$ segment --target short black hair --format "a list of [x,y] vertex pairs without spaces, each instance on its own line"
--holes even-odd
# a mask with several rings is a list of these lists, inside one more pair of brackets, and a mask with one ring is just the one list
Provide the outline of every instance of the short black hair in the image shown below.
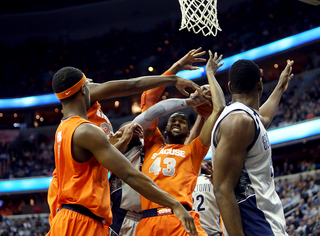
[[256,84],[260,81],[261,77],[261,73],[260,69],[257,64],[250,60],[242,59],[237,61],[230,67],[229,72],[229,78],[232,88],[232,92],[237,93],[246,93],[251,92]]
[[82,79],[83,75],[82,71],[76,68],[72,67],[64,67],[59,70],[56,73],[53,78],[52,85],[52,86],[54,93],[59,93],[64,91],[70,88]]

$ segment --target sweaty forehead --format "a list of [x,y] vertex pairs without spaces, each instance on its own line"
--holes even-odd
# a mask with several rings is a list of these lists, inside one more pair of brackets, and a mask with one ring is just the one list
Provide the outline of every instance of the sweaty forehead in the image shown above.
[[187,120],[187,117],[186,116],[182,114],[175,113],[170,116],[170,120],[173,119],[182,119]]

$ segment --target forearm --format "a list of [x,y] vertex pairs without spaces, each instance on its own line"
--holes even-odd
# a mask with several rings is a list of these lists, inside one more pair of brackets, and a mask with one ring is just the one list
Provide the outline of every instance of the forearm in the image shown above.
[[123,140],[120,139],[115,145],[114,143],[114,147],[118,149],[121,153],[124,153],[126,149],[126,146],[129,144]]
[[[150,178],[133,167],[131,163],[113,146],[109,145],[107,149],[103,148],[99,148],[94,149],[94,154],[100,164],[109,170],[121,179],[131,187],[143,196],[150,200],[159,204],[165,206],[172,208],[176,204],[180,203],[177,201],[167,193],[160,189]],[[108,154],[106,157],[106,152]]]
[[209,71],[207,71],[208,82],[209,82],[212,100],[213,109],[213,113],[221,112],[224,108],[226,106],[225,97],[223,91],[216,78],[213,71],[211,70]]
[[266,129],[271,123],[272,119],[273,119],[276,112],[277,111],[280,100],[283,93],[281,88],[279,87],[281,86],[276,86],[276,87],[265,103],[259,108],[259,111],[260,115],[264,118],[264,125]]
[[215,194],[217,203],[223,220],[224,224],[226,227],[229,236],[244,236],[242,225],[241,217],[239,208],[233,191],[226,193],[219,191],[215,190]]
[[136,117],[132,122],[140,124],[143,128],[145,130],[149,127],[156,118],[167,115],[168,114],[179,109],[186,107],[186,99],[167,99],[169,100],[164,100],[160,102],[149,108],[146,112],[142,113]]
[[178,76],[177,78],[175,75],[163,75],[159,76],[149,76],[141,77],[134,79],[132,79],[133,84],[132,89],[139,90],[139,92],[141,92],[158,87],[171,84],[175,84],[177,81]]
[[199,136],[206,119],[199,115],[198,115],[196,120],[190,132],[190,134],[187,138],[184,144],[186,145],[193,141],[195,138]]
[[140,77],[132,79],[124,80],[110,81],[105,83],[99,84],[90,84],[90,92],[91,102],[99,101],[105,99],[115,97],[122,97],[144,92],[144,91],[158,87],[171,84],[176,84],[178,77],[171,75],[168,76],[148,76]]
[[169,68],[168,72],[169,70],[172,74],[176,74],[182,70],[182,66],[179,62],[179,61],[175,63]]
[[125,181],[128,185],[138,192],[144,197],[151,201],[156,203],[162,206],[173,208],[175,204],[179,204],[177,203],[179,202],[166,192],[162,190],[148,177],[144,174],[138,171],[136,172],[139,172],[132,176],[129,176]]

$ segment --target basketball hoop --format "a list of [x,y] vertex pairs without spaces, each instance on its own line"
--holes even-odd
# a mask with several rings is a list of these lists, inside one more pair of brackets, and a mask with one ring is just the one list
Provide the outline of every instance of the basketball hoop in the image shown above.
[[186,28],[190,31],[193,30],[197,35],[200,31],[205,36],[211,35],[216,36],[218,30],[222,31],[219,25],[217,17],[217,0],[179,0],[182,16],[181,25],[179,30]]

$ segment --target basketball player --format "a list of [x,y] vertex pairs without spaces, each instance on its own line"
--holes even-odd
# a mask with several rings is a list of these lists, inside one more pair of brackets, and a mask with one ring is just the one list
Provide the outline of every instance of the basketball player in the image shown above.
[[[192,193],[195,186],[202,161],[206,154],[209,148],[211,131],[215,122],[223,108],[224,100],[223,92],[215,79],[214,74],[223,63],[220,63],[222,56],[218,58],[216,52],[214,58],[209,50],[210,58],[207,63],[206,69],[212,97],[213,111],[210,117],[206,120],[199,137],[195,138],[190,144],[183,145],[189,133],[188,119],[184,114],[179,112],[171,115],[168,121],[165,132],[167,136],[165,142],[159,129],[144,131],[145,158],[142,169],[143,172],[156,182],[159,187],[173,196],[187,209],[194,218],[199,235],[207,235],[201,228],[198,214],[192,210]],[[161,204],[150,201],[141,196],[142,211],[142,218],[139,223],[136,230],[136,235],[186,235],[181,224],[173,214],[171,210]],[[136,123],[138,117],[148,121],[150,115],[156,111],[149,109],[132,121]]]
[[[118,235],[122,236],[124,235],[128,236],[135,235],[135,229],[140,220],[142,215],[140,195],[121,180],[116,175],[111,175],[110,181],[113,222],[110,228],[110,236],[114,236]],[[191,50],[187,54],[172,65],[164,74],[167,75],[172,75],[177,73],[182,70],[193,70],[199,68],[193,65],[194,62],[202,62],[207,60],[199,57],[206,53],[205,51],[201,51],[201,46],[200,48]],[[144,157],[144,147],[138,136],[134,136],[127,147],[126,145],[123,153],[136,169],[141,170]],[[154,92],[147,94],[149,99],[152,95],[152,100],[148,99],[143,109],[146,109],[156,103],[166,86],[162,86],[151,90]],[[168,99],[157,104],[156,106],[161,106],[165,107],[168,114],[178,109],[181,109],[181,103],[174,100]],[[153,117],[149,117],[150,122],[151,121],[159,117],[159,112]],[[116,134],[112,135],[110,140],[116,137],[123,137],[116,132]],[[149,124],[139,124],[147,129]],[[146,91],[150,93],[150,90]]]
[[211,177],[212,172],[208,173],[208,169],[207,164],[203,161],[200,172],[198,176],[196,186],[192,194],[193,200],[193,210],[199,213],[201,226],[204,231],[210,236],[222,236],[222,231],[220,225],[220,213],[216,201],[214,194],[212,182]]
[[[85,75],[78,69],[71,67],[66,67],[59,70],[55,75],[53,79],[53,89],[55,93],[60,100],[64,111],[62,120],[56,132],[54,149],[56,166],[58,189],[58,204],[62,206],[61,209],[52,220],[52,225],[48,235],[107,235],[103,225],[103,221],[110,226],[112,217],[110,207],[110,199],[105,197],[109,195],[108,170],[120,177],[133,188],[152,201],[165,205],[171,209],[190,235],[197,235],[193,219],[180,203],[168,194],[160,189],[150,178],[133,168],[130,162],[115,148],[109,142],[107,136],[100,128],[87,120],[87,111],[90,107],[90,92]],[[143,131],[138,124],[132,124],[132,130],[139,132]]]
[[[113,128],[107,116],[104,114],[98,101],[101,100],[114,97],[127,96],[145,91],[152,88],[169,84],[175,84],[179,91],[184,94],[187,94],[184,89],[186,87],[198,88],[198,86],[194,83],[176,76],[170,76],[174,73],[166,73],[163,75],[170,75],[161,77],[157,76],[147,76],[135,78],[134,79],[109,81],[101,84],[93,83],[91,79],[88,79],[89,83],[88,85],[90,90],[90,100],[92,105],[87,112],[88,120],[103,129],[107,135],[111,135],[113,132]],[[195,62],[201,62],[205,59],[199,57],[205,54],[205,51],[201,51],[202,47],[192,50],[185,56],[173,65],[170,69],[175,73],[181,70],[189,69],[190,70],[196,69],[198,68],[191,65]],[[57,204],[57,195],[56,170],[53,173],[53,179],[48,190],[48,202],[50,210],[49,221],[50,224],[59,207]],[[123,135],[122,140],[118,141],[115,147],[119,149],[123,149],[123,139],[127,137]]]
[[266,129],[270,124],[274,116],[282,94],[286,91],[289,81],[293,78],[292,69],[293,61],[288,61],[286,67],[281,74],[277,85],[267,101],[259,109],[259,101],[263,88],[260,68],[251,60],[237,60],[229,70],[229,89],[232,94],[232,103],[225,108],[219,118],[212,132],[212,163],[214,163],[213,179],[215,196],[226,228],[230,236],[253,235],[287,235],[285,231],[286,227],[282,204],[275,190],[273,169],[271,155],[271,150]]
[[[141,207],[140,194],[138,193],[116,176],[113,173],[110,178],[111,197],[112,205],[113,223],[110,227],[110,236],[124,235],[128,236],[131,235],[135,235],[135,229],[141,218]],[[152,121],[160,116],[164,116],[182,108],[190,106],[197,106],[207,101],[203,96],[193,96],[192,98],[182,99],[169,99],[161,101],[148,109],[149,115],[147,120],[144,119],[144,114],[137,117],[134,121],[141,125],[143,129],[147,129]],[[143,163],[144,155],[144,150],[143,141],[141,141],[137,135],[134,135],[128,145],[125,147],[124,154],[134,167],[140,171]],[[121,138],[121,134],[117,136]],[[118,132],[114,135],[115,137]]]

